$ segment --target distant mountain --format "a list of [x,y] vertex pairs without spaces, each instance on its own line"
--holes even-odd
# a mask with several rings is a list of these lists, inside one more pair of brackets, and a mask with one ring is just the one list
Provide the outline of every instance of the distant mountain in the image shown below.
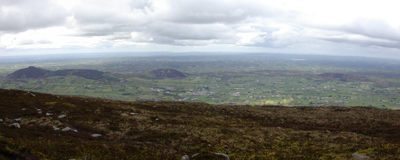
[[158,78],[182,78],[187,76],[183,73],[174,69],[156,69],[158,70],[154,70],[150,72],[151,75]]
[[39,68],[31,66],[30,67],[18,70],[8,75],[7,78],[12,79],[32,78],[41,78],[45,76],[46,75],[52,71],[44,69],[43,68]]
[[59,70],[51,72],[47,75],[46,76],[46,77],[55,76],[77,76],[84,77],[84,78],[97,80],[103,78],[104,72],[99,71],[95,70],[81,69],[67,69],[63,70]]
[[30,67],[18,70],[8,75],[7,78],[12,79],[36,78],[42,78],[54,76],[76,76],[83,77],[88,79],[92,79],[96,80],[104,78],[104,72],[99,71],[95,70],[81,69],[69,69],[53,71],[48,70],[31,66]]

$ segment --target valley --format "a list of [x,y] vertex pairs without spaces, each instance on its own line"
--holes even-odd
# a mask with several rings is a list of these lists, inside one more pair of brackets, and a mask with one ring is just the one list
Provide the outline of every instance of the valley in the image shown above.
[[[397,96],[400,91],[400,66],[393,60],[375,60],[366,58],[356,61],[343,57],[306,56],[302,55],[249,55],[243,54],[241,55],[228,55],[196,56],[188,55],[133,57],[125,56],[109,58],[92,58],[85,61],[77,61],[73,60],[55,64],[51,63],[54,59],[46,63],[25,62],[19,68],[27,65],[44,68],[50,70],[59,69],[63,70],[72,69],[81,69],[94,70],[94,74],[103,73],[101,77],[91,78],[76,74],[54,74],[41,78],[7,79],[6,76],[14,71],[9,68],[2,74],[3,79],[0,83],[0,88],[9,89],[18,89],[57,94],[84,96],[129,101],[170,101],[203,102],[211,104],[240,105],[274,105],[297,106],[371,106],[381,108],[400,109],[400,100]],[[173,76],[162,76],[160,69],[173,73]],[[159,72],[160,76],[154,75],[155,71]]]

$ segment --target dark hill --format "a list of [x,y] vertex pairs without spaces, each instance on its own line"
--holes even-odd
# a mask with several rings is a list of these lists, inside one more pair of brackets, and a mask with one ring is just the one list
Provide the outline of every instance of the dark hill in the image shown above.
[[64,70],[59,70],[51,72],[47,75],[47,77],[54,76],[71,76],[71,75],[83,77],[88,79],[92,79],[97,80],[103,78],[104,72],[99,71],[95,70],[81,69],[66,69]]
[[156,69],[158,70],[154,70],[150,72],[151,75],[158,78],[182,78],[187,76],[183,73],[174,69]]
[[322,74],[316,75],[317,78],[325,80],[330,80],[334,79],[342,81],[370,81],[369,79],[365,77],[359,76],[348,75],[340,73],[324,73]]
[[51,71],[41,68],[39,68],[31,66],[30,67],[18,70],[8,75],[7,78],[14,79],[31,78],[41,78],[43,77]]
[[352,154],[369,156],[373,159],[400,159],[400,111],[365,107],[294,107],[272,106],[233,106],[211,105],[203,103],[171,102],[125,102],[81,97],[61,96],[32,92],[0,89],[0,159],[82,159],[90,153],[90,159],[179,159],[186,154],[191,160],[202,159],[221,159],[220,153],[226,154],[232,159],[353,159]]
[[316,75],[323,78],[327,78],[340,79],[346,78],[349,76],[341,73],[324,73],[322,74]]

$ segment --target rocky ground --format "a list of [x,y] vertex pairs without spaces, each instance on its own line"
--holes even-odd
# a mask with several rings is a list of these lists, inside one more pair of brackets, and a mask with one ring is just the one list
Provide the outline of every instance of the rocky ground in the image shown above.
[[115,101],[82,97],[62,96],[15,90],[0,90],[0,159],[83,159],[87,157],[94,159],[268,159],[361,159],[365,158],[378,159],[400,159],[400,111],[380,109],[368,107],[295,107],[273,106],[224,106],[201,103],[169,102],[131,102]]

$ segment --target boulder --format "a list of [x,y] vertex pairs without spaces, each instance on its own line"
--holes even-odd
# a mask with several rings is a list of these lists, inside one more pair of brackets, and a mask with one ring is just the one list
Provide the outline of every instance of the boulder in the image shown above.
[[63,131],[70,131],[72,129],[70,127],[66,127],[61,130]]
[[185,155],[181,157],[181,160],[189,160],[189,156],[187,155]]
[[67,116],[65,115],[59,115],[58,117],[59,119],[64,118]]
[[361,155],[357,153],[353,153],[352,156],[357,159],[370,159],[370,157],[368,156]]
[[103,136],[100,134],[92,134],[91,136],[96,138],[97,137]]
[[16,128],[21,128],[19,123],[13,123],[8,126]]
[[53,129],[57,131],[61,129],[55,126],[53,126]]

